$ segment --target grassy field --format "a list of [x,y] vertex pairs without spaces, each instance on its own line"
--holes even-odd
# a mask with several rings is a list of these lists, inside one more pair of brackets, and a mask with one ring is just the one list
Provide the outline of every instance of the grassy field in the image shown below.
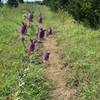
[[[99,76],[100,72],[100,44],[100,30],[95,30],[87,28],[82,25],[78,23],[71,17],[66,13],[65,14],[63,13],[62,17],[58,25],[60,31],[62,31],[57,34],[59,44],[60,44],[65,51],[66,56],[64,58],[64,62],[63,62],[65,67],[68,68],[68,73],[69,71],[67,78],[67,83],[71,85],[69,86],[75,87],[77,90],[77,100],[99,100],[100,98],[100,74]],[[61,15],[61,11],[58,15],[59,16]]]
[[63,55],[61,55],[62,60],[63,64],[67,71],[66,82],[69,87],[72,87],[76,89],[77,90],[76,99],[77,100],[100,100],[100,61],[100,29],[96,30],[94,30],[88,27],[85,27],[85,25],[77,23],[67,12],[60,11],[56,13],[50,11],[50,9],[44,7],[44,16],[46,20],[45,21],[45,25],[54,27],[57,41],[58,45],[62,48],[63,52]]
[[[18,29],[20,24],[22,20],[22,16],[24,12],[30,8],[34,9],[33,8],[32,5],[20,5],[18,8],[12,9],[6,7],[0,8],[0,100],[48,100],[49,96],[48,92],[49,90],[50,85],[48,80],[45,78],[44,73],[45,72],[44,65],[42,64],[40,64],[39,55],[40,54],[36,53],[33,55],[33,63],[30,64],[28,61],[27,55],[24,50],[22,43],[19,40],[19,34],[16,30]],[[36,35],[36,21],[35,24],[34,28],[30,29],[29,32],[32,33],[32,37],[35,37]],[[29,39],[27,39],[26,44],[27,45],[29,41]],[[36,15],[40,12],[37,12],[38,10],[36,11]],[[38,7],[36,8],[37,10],[38,8]],[[34,17],[37,18],[36,16]],[[37,22],[37,19],[36,20]]]
[[[85,27],[81,24],[77,23],[67,12],[60,11],[57,13],[51,12],[49,8],[45,7],[35,6],[34,11],[35,9],[35,16],[36,18],[40,10],[43,14],[44,20],[44,24],[45,28],[51,26],[55,29],[55,34],[58,44],[62,49],[64,55],[61,55],[62,60],[63,64],[67,71],[68,72],[66,76],[66,82],[68,86],[76,88],[77,92],[76,96],[76,100],[100,100],[100,69],[100,34],[100,30],[95,30]],[[18,38],[18,34],[16,31],[22,19],[22,13],[25,9],[29,9],[29,7],[25,5],[23,5],[16,9],[10,9],[5,7],[1,9],[0,7],[0,100],[6,100],[8,96],[9,97],[21,100],[47,100],[49,99],[49,95],[48,95],[50,87],[49,82],[45,77],[44,74],[45,69],[43,65],[44,64],[39,64],[38,54],[35,54],[35,61],[36,63],[29,64],[27,61],[26,56],[28,56],[24,53],[24,49],[22,45],[19,41]],[[33,33],[33,36],[35,36],[37,23],[35,21],[35,27],[29,31]],[[23,70],[29,66],[29,70],[23,75],[24,74]],[[19,82],[26,83],[19,87]]]

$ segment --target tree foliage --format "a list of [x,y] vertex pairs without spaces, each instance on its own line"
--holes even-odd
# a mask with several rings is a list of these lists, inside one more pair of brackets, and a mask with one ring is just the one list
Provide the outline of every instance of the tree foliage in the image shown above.
[[60,8],[66,8],[67,3],[68,5],[68,0],[44,0],[44,4],[50,6],[52,10],[56,10]]
[[24,0],[18,0],[19,3],[24,3]]
[[8,6],[15,7],[19,6],[18,5],[18,1],[16,0],[8,0],[7,2]]
[[88,22],[90,25],[90,26],[95,27],[99,26],[100,24],[100,0],[44,0],[44,4],[49,5],[52,10],[56,10],[60,9],[69,10],[67,11],[73,15],[75,19]]
[[3,5],[3,2],[2,4],[1,0],[0,1],[0,7],[4,6]]

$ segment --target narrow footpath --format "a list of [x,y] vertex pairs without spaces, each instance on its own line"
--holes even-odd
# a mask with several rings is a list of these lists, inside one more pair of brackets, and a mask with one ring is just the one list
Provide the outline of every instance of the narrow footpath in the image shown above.
[[57,43],[55,38],[53,37],[48,38],[44,43],[43,42],[44,48],[45,50],[50,52],[50,55],[49,62],[48,66],[46,70],[46,74],[48,79],[53,81],[55,84],[55,88],[51,91],[50,92],[52,99],[50,100],[73,100],[71,99],[74,94],[75,94],[75,90],[73,89],[69,89],[66,85],[67,81],[66,83],[66,76],[67,74],[64,68],[63,67],[63,66],[60,56],[61,49],[58,47],[57,48]]

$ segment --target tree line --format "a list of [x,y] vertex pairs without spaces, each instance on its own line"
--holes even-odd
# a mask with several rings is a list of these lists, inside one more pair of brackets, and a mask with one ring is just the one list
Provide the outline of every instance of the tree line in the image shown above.
[[18,3],[24,3],[24,0],[8,0],[7,2],[8,6],[9,6],[13,7],[11,6],[16,7],[18,6]]
[[56,11],[60,9],[62,9],[66,10],[71,14],[72,14],[75,19],[79,21],[83,21],[89,24],[90,26],[95,28],[100,26],[100,0],[44,0],[44,4],[50,7],[52,10]]
[[[20,3],[24,3],[24,0],[7,0],[7,5],[11,7],[18,7],[19,2]],[[40,5],[42,5],[42,2],[40,1],[36,1],[34,2]],[[2,0],[0,0],[0,5],[3,5]],[[30,3],[31,3],[31,2],[30,1]]]
[[[19,2],[20,3],[24,3],[24,0],[7,0],[7,5],[11,7],[18,7]],[[2,0],[0,0],[0,5],[3,5]]]

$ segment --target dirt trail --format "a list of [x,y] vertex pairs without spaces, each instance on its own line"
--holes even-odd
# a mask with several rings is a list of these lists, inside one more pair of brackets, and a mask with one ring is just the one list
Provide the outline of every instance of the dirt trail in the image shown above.
[[49,64],[46,71],[46,74],[48,78],[49,79],[55,82],[55,87],[51,92],[52,99],[50,100],[71,100],[71,99],[75,92],[73,89],[68,89],[66,86],[66,78],[65,80],[66,76],[66,72],[65,69],[62,69],[62,64],[60,56],[60,52],[61,52],[59,47],[57,47],[57,45],[56,41],[54,37],[50,37],[52,38],[49,38],[43,43],[44,47],[45,50],[50,51],[50,55]]

